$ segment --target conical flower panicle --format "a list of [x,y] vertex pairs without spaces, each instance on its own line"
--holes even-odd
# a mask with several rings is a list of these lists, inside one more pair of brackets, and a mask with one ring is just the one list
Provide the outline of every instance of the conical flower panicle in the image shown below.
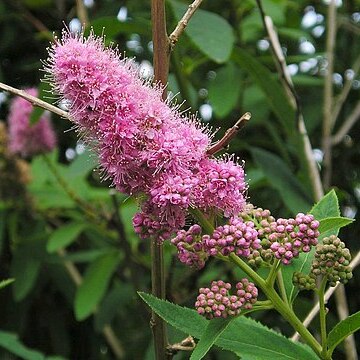
[[217,160],[210,157],[205,153],[211,142],[211,136],[206,128],[200,126],[196,119],[180,113],[177,108],[162,100],[162,87],[145,81],[140,77],[138,68],[132,60],[120,59],[117,49],[105,48],[103,40],[91,34],[87,39],[81,34],[74,35],[64,31],[62,38],[51,45],[49,58],[45,68],[54,91],[69,104],[69,113],[85,141],[93,146],[99,155],[100,164],[106,177],[110,178],[118,190],[130,194],[145,194],[148,199],[134,219],[134,227],[143,237],[159,235],[158,230],[162,233],[161,238],[169,237],[171,233],[183,227],[189,206],[197,207],[207,211],[224,212],[227,217],[243,209],[245,201],[245,185],[243,168],[231,160]]

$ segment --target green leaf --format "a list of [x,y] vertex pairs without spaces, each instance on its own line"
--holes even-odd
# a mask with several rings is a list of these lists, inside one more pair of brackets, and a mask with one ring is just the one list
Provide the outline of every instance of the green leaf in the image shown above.
[[47,250],[49,253],[53,253],[60,249],[65,247],[74,242],[87,225],[83,223],[78,223],[74,222],[67,225],[62,226],[54,231],[51,235],[48,242],[47,246]]
[[[38,255],[38,250],[34,244],[28,244],[30,245],[20,246],[16,249],[11,266],[11,276],[16,279],[12,288],[15,300],[20,301],[24,299],[31,290],[36,283],[37,278],[39,274],[41,266],[41,262]],[[33,256],[29,256],[30,253]]]
[[[144,35],[148,36],[151,31],[151,25],[150,21],[143,19],[133,19],[123,22],[119,21],[115,16],[106,16],[95,19],[91,22],[91,28],[95,34],[100,36],[105,33],[107,38],[113,38],[120,33],[124,33]],[[88,31],[91,29],[87,29]]]
[[25,360],[45,360],[45,356],[41,353],[37,351],[28,348],[22,344],[17,335],[13,333],[0,330],[0,347],[4,348],[11,353],[12,353]]
[[76,319],[80,321],[83,320],[92,314],[96,307],[103,297],[106,291],[112,275],[119,263],[120,259],[119,251],[113,251],[100,257],[91,264],[90,264],[85,273],[83,281],[76,293],[74,307]]
[[335,190],[332,190],[324,196],[318,203],[314,205],[310,212],[316,219],[320,221],[326,218],[331,217],[338,217],[340,216],[340,212],[338,200]]
[[337,345],[341,343],[345,339],[352,334],[360,329],[360,310],[358,312],[350,316],[344,320],[340,322],[332,329],[328,335],[328,340],[327,340],[329,352],[330,356]]
[[9,285],[15,281],[16,280],[11,278],[9,279],[8,279],[0,281],[0,289],[1,289]]
[[217,318],[209,321],[204,333],[200,339],[193,352],[189,360],[199,360],[203,358],[210,349],[221,334],[229,324],[232,319]]
[[[225,19],[214,13],[198,9],[189,22],[185,30],[185,32],[200,51],[212,60],[218,63],[224,63],[229,58],[232,51],[234,42],[235,40],[232,27],[230,25]],[[173,0],[169,0],[177,21],[179,21],[186,12],[188,8],[185,4]]]
[[[296,259],[289,265],[283,268],[283,275],[286,292],[290,302],[294,301],[298,293],[298,288],[293,285],[292,280],[293,273],[297,271],[308,274],[310,270],[313,257],[314,256],[315,248],[314,248],[309,252],[300,254],[298,259]],[[316,204],[312,208],[310,212],[320,223],[328,219],[347,219],[340,217],[340,213],[338,201],[335,191],[333,189],[327,194]],[[321,233],[318,239],[320,242],[325,236],[329,236],[333,234],[338,235],[339,227],[330,227],[332,220],[325,221],[325,230],[329,225],[329,227],[326,231]]]
[[311,200],[301,184],[283,161],[281,158],[267,151],[257,148],[252,148],[251,151],[253,157],[256,163],[263,171],[269,182],[279,193],[284,203],[288,208],[292,213],[305,212],[311,207]]
[[222,67],[217,73],[216,78],[210,82],[208,92],[208,96],[214,112],[220,119],[226,117],[235,106],[237,104],[241,88],[241,84],[239,70],[235,67],[233,63],[229,62],[226,66]]
[[256,59],[247,52],[247,51],[237,48],[233,55],[233,59],[238,63],[243,70],[247,71],[255,83],[257,83],[266,96],[269,105],[274,113],[277,117],[289,136],[294,136],[297,132],[295,128],[295,113],[289,102],[285,93],[282,87],[278,81],[274,79],[271,72]]
[[[285,360],[319,360],[312,350],[306,346],[299,343],[293,342],[281,335],[269,329],[252,319],[243,317],[237,317],[229,324],[216,341],[215,345],[227,350],[240,354],[242,358],[249,360],[266,360],[270,359]],[[173,304],[167,301],[158,299],[149,294],[139,293],[140,297],[162,318],[171,325],[180,330],[197,338],[202,338],[208,323],[206,319],[199,315],[196,311]]]
[[322,234],[329,231],[335,230],[335,231],[354,222],[354,219],[343,217],[331,217],[320,220],[320,224],[319,229],[320,233]]

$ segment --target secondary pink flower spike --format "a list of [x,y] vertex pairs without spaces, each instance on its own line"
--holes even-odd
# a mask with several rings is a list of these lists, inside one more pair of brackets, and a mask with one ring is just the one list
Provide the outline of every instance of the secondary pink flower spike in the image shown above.
[[245,201],[244,193],[246,189],[243,168],[230,160],[218,160],[210,157],[205,153],[211,142],[211,135],[194,117],[185,116],[167,101],[162,100],[162,88],[141,79],[137,65],[132,60],[119,58],[118,50],[104,47],[103,39],[91,34],[87,39],[81,34],[74,35],[64,31],[61,40],[56,40],[49,50],[50,55],[46,69],[54,90],[58,94],[70,105],[69,112],[85,141],[92,145],[99,155],[100,162],[106,177],[111,178],[117,189],[128,194],[145,194],[147,198],[140,213],[134,218],[135,230],[144,237],[157,234],[158,230],[162,229],[162,238],[168,238],[172,232],[184,227],[188,207],[197,207],[205,211],[225,212],[226,217],[243,209]]
[[[32,156],[38,154],[52,151],[56,145],[56,136],[54,131],[50,122],[50,113],[45,112],[36,124],[32,125],[30,123],[30,117],[33,110],[33,107],[30,102],[20,97],[15,97],[11,103],[10,110],[8,117],[9,131],[9,148],[10,152],[26,157]],[[38,90],[35,88],[24,89],[29,95],[38,96]]]

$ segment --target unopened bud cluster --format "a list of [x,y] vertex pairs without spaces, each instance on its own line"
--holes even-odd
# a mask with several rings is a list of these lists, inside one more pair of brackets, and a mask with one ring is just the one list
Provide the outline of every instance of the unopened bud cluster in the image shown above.
[[211,236],[206,234],[203,238],[206,248],[210,256],[215,256],[219,254],[227,256],[231,253],[247,258],[250,254],[252,249],[254,250],[260,248],[260,241],[258,238],[258,232],[256,231],[254,223],[251,221],[244,222],[242,218],[236,217],[231,217],[229,223],[222,226],[217,227]]
[[292,280],[294,285],[298,287],[300,291],[301,290],[314,290],[316,287],[316,277],[315,275],[311,273],[308,275],[306,275],[300,272],[294,272]]
[[314,259],[312,263],[311,272],[315,275],[322,275],[327,276],[330,286],[335,286],[338,281],[345,284],[352,278],[352,270],[350,266],[351,257],[349,249],[345,247],[345,245],[336,235],[332,235],[323,239],[323,243],[317,245]]
[[208,257],[204,242],[202,240],[201,233],[202,231],[199,225],[195,224],[190,227],[187,231],[183,230],[180,230],[175,238],[170,241],[177,247],[178,253],[178,257],[181,262],[185,264],[199,269],[203,268]]
[[198,313],[209,319],[216,318],[226,318],[229,316],[235,316],[241,313],[241,309],[251,309],[254,303],[257,301],[258,291],[254,284],[245,278],[236,284],[236,294],[231,295],[230,291],[232,287],[230,283],[225,283],[223,280],[213,281],[210,288],[200,288],[195,306]]
[[258,232],[258,236],[261,241],[261,250],[254,251],[250,256],[250,265],[255,266],[261,265],[262,261],[268,262],[273,258],[281,260],[284,265],[290,264],[293,258],[297,258],[301,252],[309,252],[312,246],[317,244],[319,222],[310,214],[306,215],[302,213],[297,214],[295,218],[284,219],[280,218],[276,220],[271,214],[269,210],[249,208],[240,215],[245,219],[252,219],[256,226]]

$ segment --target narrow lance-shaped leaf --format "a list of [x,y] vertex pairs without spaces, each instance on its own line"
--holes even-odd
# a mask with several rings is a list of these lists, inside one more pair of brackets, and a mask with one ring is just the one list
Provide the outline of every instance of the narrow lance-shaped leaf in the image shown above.
[[200,339],[193,352],[189,360],[199,360],[203,358],[211,348],[215,342],[223,332],[229,324],[232,319],[215,318],[210,321],[207,326],[204,333]]
[[82,283],[78,289],[75,298],[75,314],[77,320],[83,320],[89,316],[103,297],[107,288],[112,275],[116,268],[120,260],[119,252],[115,251],[111,251],[111,252],[100,257],[90,264],[86,272]]
[[328,339],[327,343],[328,343],[329,354],[331,355],[337,345],[341,343],[345,339],[352,334],[360,329],[360,310],[358,312],[350,316],[344,320],[340,322],[332,329],[328,335]]
[[86,226],[84,223],[78,223],[74,222],[67,225],[62,226],[53,232],[50,237],[47,246],[47,251],[52,253],[58,250],[71,244],[80,234]]
[[279,82],[273,77],[271,72],[256,59],[252,56],[247,51],[237,48],[232,57],[240,66],[240,68],[248,72],[253,80],[263,91],[270,107],[279,120],[289,136],[292,137],[297,133],[295,127],[295,113],[289,102],[283,89]]
[[285,204],[293,213],[301,212],[306,212],[311,206],[311,200],[300,182],[295,178],[293,173],[289,169],[287,165],[277,156],[267,151],[257,148],[252,148],[251,152],[256,163],[262,170],[270,183],[278,192]]
[[[270,359],[285,360],[313,360],[318,359],[314,352],[306,346],[299,343],[295,343],[281,335],[267,328],[254,320],[240,316],[233,320],[220,335],[215,342],[215,345],[238,354],[243,358],[249,360],[266,360]],[[171,325],[180,330],[197,338],[201,338],[205,331],[208,321],[197,313],[196,311],[173,304],[167,301],[158,299],[149,294],[139,293],[143,300],[161,317]]]
[[20,358],[26,360],[45,360],[45,356],[41,353],[35,350],[30,349],[23,345],[16,334],[10,332],[0,331],[0,347],[4,348],[11,353],[16,355]]

